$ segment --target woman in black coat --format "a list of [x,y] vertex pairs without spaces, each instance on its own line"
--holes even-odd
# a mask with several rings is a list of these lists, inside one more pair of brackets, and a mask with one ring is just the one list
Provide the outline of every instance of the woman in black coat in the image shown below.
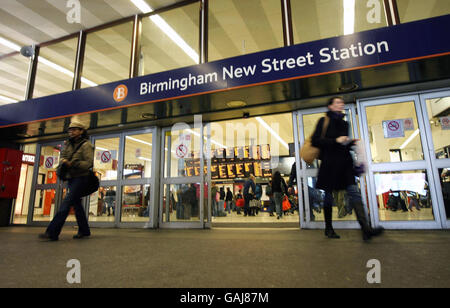
[[324,213],[326,226],[325,235],[330,238],[340,238],[335,232],[332,225],[332,212],[333,198],[332,194],[333,190],[346,190],[350,201],[350,206],[355,209],[358,221],[363,232],[363,239],[368,240],[373,236],[381,233],[382,229],[372,229],[368,223],[363,207],[361,195],[355,181],[355,172],[353,159],[350,153],[350,149],[354,144],[354,140],[349,139],[349,125],[344,119],[345,114],[343,113],[345,106],[344,100],[339,97],[333,97],[328,103],[328,107],[327,118],[328,126],[324,135],[322,131],[325,123],[325,117],[321,118],[318,123],[312,138],[312,145],[320,149],[320,157],[321,163],[315,188],[325,190]]

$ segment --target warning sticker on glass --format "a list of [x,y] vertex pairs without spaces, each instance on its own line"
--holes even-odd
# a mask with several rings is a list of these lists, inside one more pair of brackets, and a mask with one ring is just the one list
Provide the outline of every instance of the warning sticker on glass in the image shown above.
[[400,120],[395,120],[383,121],[383,125],[384,137],[387,138],[400,138],[405,136],[404,132],[403,119],[398,119]]

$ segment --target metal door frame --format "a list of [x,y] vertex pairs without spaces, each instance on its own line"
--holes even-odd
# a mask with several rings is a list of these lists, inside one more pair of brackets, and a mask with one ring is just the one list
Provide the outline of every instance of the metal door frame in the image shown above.
[[[91,137],[91,142],[95,147],[95,141],[104,139],[119,138],[117,180],[101,181],[100,183],[100,187],[116,187],[116,204],[114,222],[90,222],[90,226],[105,228],[111,227],[128,228],[155,228],[157,224],[156,213],[156,202],[158,189],[156,189],[159,175],[158,171],[159,153],[159,133],[157,127],[151,127],[142,129],[123,131],[123,132],[101,135],[96,135]],[[152,150],[151,175],[149,178],[137,179],[124,179],[123,177],[126,137],[141,134],[148,134],[152,133]],[[122,198],[123,186],[127,186],[130,185],[150,185],[150,189],[149,220],[144,222],[121,222],[122,208]],[[90,198],[85,199],[87,209],[89,205]]]
[[[303,119],[303,115],[322,113],[326,113],[329,109],[326,107],[320,107],[318,108],[299,110],[293,113],[294,129],[294,135],[297,175],[297,180],[298,198],[304,202],[305,207],[300,207],[300,228],[309,229],[325,229],[325,221],[310,221],[310,210],[309,201],[308,182],[307,184],[308,177],[313,177],[317,176],[318,169],[306,169],[306,164],[300,157],[300,149],[305,141]],[[359,136],[356,114],[356,108],[355,104],[345,104],[345,110],[351,113],[352,128],[351,132],[356,140]],[[337,229],[356,229],[360,228],[359,224],[357,220],[343,221],[333,220],[333,226]],[[366,194],[361,191],[364,207],[365,214],[368,215],[368,210]],[[366,186],[367,180],[365,176],[360,176],[360,184],[361,190]],[[302,193],[305,198],[302,199]]]
[[[36,146],[35,161],[32,179],[32,184],[30,192],[30,196],[27,220],[27,225],[36,226],[46,226],[50,223],[54,216],[50,218],[50,221],[34,221],[34,207],[36,199],[36,192],[42,190],[50,190],[55,189],[55,201],[54,214],[56,214],[59,209],[60,204],[62,199],[62,193],[63,189],[67,187],[67,183],[62,183],[58,177],[56,184],[37,184],[38,175],[39,175],[40,160],[42,148],[46,146],[55,146],[59,144],[63,144],[64,140],[57,140],[59,141],[54,141],[37,143]],[[77,223],[73,222],[67,221],[68,226],[74,225]]]
[[[427,132],[422,110],[420,97],[418,93],[412,94],[399,95],[390,97],[374,98],[358,100],[358,110],[360,110],[360,128],[365,144],[367,157],[368,171],[368,184],[370,210],[373,214],[371,217],[371,221],[374,226],[381,226],[387,229],[438,229],[442,227],[439,206],[436,197],[436,185],[432,179],[434,179],[430,157],[430,152],[426,150],[428,146],[427,141]],[[388,163],[372,163],[372,154],[370,148],[370,143],[366,110],[367,107],[409,102],[414,101],[414,103],[423,152],[425,160]],[[427,174],[435,219],[431,221],[380,221],[379,217],[378,202],[376,196],[376,190],[374,177],[374,173],[378,172],[401,171],[409,171],[412,170],[425,170]]]
[[[165,151],[171,152],[171,137],[169,137],[169,141],[167,145],[165,143],[165,137],[167,132],[171,132],[172,127],[166,127],[162,129],[161,135],[160,178],[159,211],[159,215],[158,220],[160,228],[175,229],[202,229],[211,227],[211,193],[210,176],[211,178],[210,165],[211,167],[210,154],[206,156],[207,161],[208,171],[205,177],[204,173],[205,159],[205,146],[204,139],[207,139],[206,147],[207,153],[210,153],[211,144],[210,142],[211,136],[210,129],[210,125],[201,124],[199,128],[198,125],[193,125],[185,124],[183,129],[200,130],[200,143],[199,147],[200,151],[200,176],[188,177],[166,177],[165,174],[166,160]],[[163,219],[164,185],[173,185],[177,184],[200,184],[199,217],[199,221],[186,222],[180,221],[174,222],[170,222],[170,215],[166,213],[166,222]],[[208,200],[205,200],[204,195],[205,182],[208,184]],[[208,207],[208,213],[204,213],[204,202],[207,201]],[[166,201],[166,212],[169,211],[168,203]],[[207,130],[207,136],[205,136],[205,127]],[[170,168],[167,174],[170,175]],[[170,160],[171,155],[168,155]],[[205,217],[208,220],[205,222]],[[177,131],[181,130],[179,127]]]
[[445,89],[447,90],[443,90],[431,93],[420,94],[420,105],[422,109],[425,131],[427,138],[428,149],[433,173],[433,177],[436,193],[436,200],[438,201],[441,220],[442,228],[446,229],[450,228],[450,219],[447,219],[446,211],[445,211],[442,188],[439,180],[440,175],[438,169],[441,168],[450,168],[450,158],[444,159],[437,159],[434,150],[434,143],[432,135],[430,123],[429,124],[430,115],[428,114],[426,101],[430,99],[450,97],[450,89]]

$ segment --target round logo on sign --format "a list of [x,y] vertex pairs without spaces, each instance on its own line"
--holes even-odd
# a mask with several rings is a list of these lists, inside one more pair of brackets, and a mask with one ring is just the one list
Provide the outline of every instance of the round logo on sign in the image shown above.
[[388,126],[389,130],[393,131],[397,131],[400,127],[399,123],[395,121],[390,121],[392,122],[389,122]]
[[102,153],[101,156],[101,161],[104,163],[106,163],[110,161],[111,157],[111,153],[108,151],[106,151]]
[[54,161],[53,157],[48,157],[45,162],[46,169],[47,168],[52,168],[54,163]]
[[114,96],[114,100],[117,102],[122,102],[126,98],[128,94],[128,90],[127,86],[123,85],[119,85],[119,86],[115,88],[113,96]]
[[184,158],[186,155],[188,151],[188,149],[186,145],[182,144],[181,144],[177,147],[176,152],[176,154],[178,158]]

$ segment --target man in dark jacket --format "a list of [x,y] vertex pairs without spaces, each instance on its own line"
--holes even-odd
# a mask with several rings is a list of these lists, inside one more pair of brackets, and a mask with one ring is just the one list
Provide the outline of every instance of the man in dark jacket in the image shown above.
[[325,235],[330,238],[340,238],[333,229],[332,220],[333,190],[346,190],[348,195],[351,207],[355,209],[358,221],[361,226],[364,240],[368,240],[373,236],[381,233],[382,229],[372,229],[369,224],[364,211],[361,195],[355,181],[355,175],[353,159],[350,153],[350,149],[354,144],[354,140],[350,140],[349,136],[349,125],[344,119],[345,114],[343,113],[345,106],[344,100],[339,97],[333,97],[328,103],[328,111],[326,116],[329,117],[329,124],[323,138],[322,133],[325,117],[321,118],[318,123],[312,138],[312,145],[321,149],[319,158],[322,162],[318,174],[316,189],[321,189],[325,191],[324,213],[326,226]]

